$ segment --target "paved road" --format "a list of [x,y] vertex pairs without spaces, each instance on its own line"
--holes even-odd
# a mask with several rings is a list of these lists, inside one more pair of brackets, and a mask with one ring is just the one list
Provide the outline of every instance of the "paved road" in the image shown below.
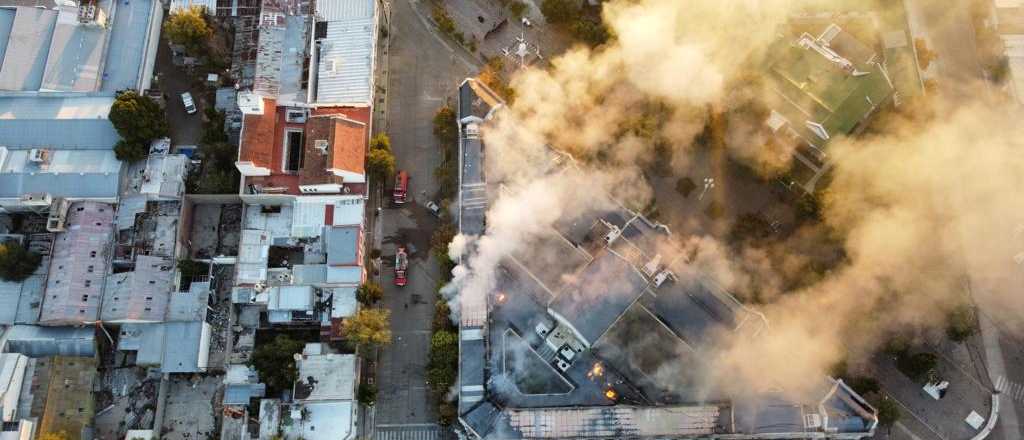
[[431,424],[411,424],[409,425],[392,425],[378,426],[373,439],[376,440],[443,440],[454,439],[454,435],[449,431],[437,425]]
[[[389,57],[387,63],[390,73],[386,83],[386,124],[377,125],[390,135],[398,169],[409,171],[411,201],[400,208],[389,207],[387,202],[379,220],[382,252],[384,263],[381,281],[385,291],[383,306],[392,312],[393,343],[382,350],[377,368],[379,398],[374,410],[375,439],[432,439],[440,431],[435,425],[437,416],[425,379],[425,369],[429,344],[434,298],[439,277],[437,266],[429,254],[429,239],[438,222],[421,205],[438,190],[433,177],[434,170],[440,163],[441,155],[432,132],[432,118],[435,112],[456,90],[458,83],[476,70],[473,64],[436,34],[412,0],[392,0]],[[412,251],[410,257],[409,284],[400,288],[393,285],[393,270],[395,247],[401,243]]]

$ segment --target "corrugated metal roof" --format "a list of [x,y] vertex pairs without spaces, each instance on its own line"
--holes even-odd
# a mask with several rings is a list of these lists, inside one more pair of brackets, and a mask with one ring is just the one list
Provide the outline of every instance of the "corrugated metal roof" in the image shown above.
[[19,353],[32,357],[63,356],[90,357],[95,356],[95,335],[92,327],[45,327],[30,325],[15,325],[8,330],[4,337],[6,341],[4,351]]
[[121,165],[112,150],[50,150],[50,159],[44,167],[29,161],[30,149],[9,149],[7,153],[7,158],[0,166],[0,197],[17,197],[25,193],[45,192],[57,197],[94,198],[112,198],[117,196]]
[[25,324],[33,324],[38,321],[39,311],[42,295],[44,278],[40,272],[46,271],[45,264],[41,264],[37,271],[37,275],[33,275],[21,282],[10,282],[0,281],[0,325]]
[[360,284],[363,280],[363,268],[359,266],[343,266],[339,267],[329,266],[327,269],[327,283],[348,284]]
[[22,6],[18,6],[9,38],[3,63],[0,67],[0,90],[19,91],[37,91],[41,86],[51,39],[53,35],[58,13],[55,10]]
[[132,0],[118,2],[117,9],[113,20],[108,51],[103,72],[101,91],[106,92],[114,92],[120,90],[136,88],[143,65],[151,61],[145,59],[147,40],[146,36],[152,20],[158,23],[162,17],[163,9],[160,4],[154,0]]
[[325,239],[327,258],[327,265],[357,265],[360,263],[359,258],[360,227],[356,226],[338,226],[326,228]]
[[173,289],[173,273],[175,265],[173,259],[147,255],[139,255],[135,261],[135,271],[107,275],[101,314],[101,320],[113,322],[134,321],[145,321],[156,322],[163,321],[168,307],[168,295]]
[[0,60],[3,60],[5,55],[7,46],[6,42],[9,40],[13,26],[16,13],[16,10],[11,8],[0,8]]
[[112,239],[114,210],[112,206],[104,203],[76,202],[70,207],[66,224],[67,231],[58,233],[55,238],[46,289],[39,322],[60,323],[78,323],[95,321],[99,316],[100,301],[107,265],[107,253]]
[[287,286],[273,287],[270,291],[270,300],[267,306],[268,310],[276,310],[299,311],[312,310],[314,302],[313,297],[313,288],[310,286],[293,286]]
[[46,58],[45,68],[40,89],[45,90],[87,92],[96,91],[99,87],[102,56],[107,44],[108,31],[104,27],[80,25],[78,21],[78,7],[68,6],[61,6]]
[[318,65],[316,102],[322,104],[370,104],[372,100],[373,69],[377,34],[375,16],[375,0],[328,0],[316,3],[318,20],[327,22],[326,37],[321,40],[321,49]]
[[316,3],[316,16],[319,21],[336,21],[358,19],[368,19],[373,18],[375,10],[375,0],[321,0]]
[[173,341],[165,341],[163,362],[161,364],[161,372],[168,373],[191,373],[205,371],[208,359],[211,329],[208,323],[199,321],[194,322],[172,322],[163,324],[167,335],[173,335]]

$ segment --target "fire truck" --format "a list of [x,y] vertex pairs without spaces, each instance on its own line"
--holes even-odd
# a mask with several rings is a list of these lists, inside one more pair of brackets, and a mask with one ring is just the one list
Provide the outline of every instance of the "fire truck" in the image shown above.
[[395,179],[395,185],[393,191],[393,203],[400,205],[406,203],[407,200],[409,176],[407,172],[403,170],[398,172]]
[[405,248],[400,246],[397,250],[395,264],[395,274],[394,281],[395,285],[399,287],[407,285],[407,281],[408,257]]

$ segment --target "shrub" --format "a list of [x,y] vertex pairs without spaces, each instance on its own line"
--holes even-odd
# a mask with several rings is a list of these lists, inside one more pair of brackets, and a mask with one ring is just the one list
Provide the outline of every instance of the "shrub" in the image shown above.
[[32,275],[39,266],[42,260],[41,256],[37,254],[29,252],[26,248],[16,243],[11,242],[0,245],[0,278],[6,281],[17,282],[22,281]]
[[915,382],[922,384],[928,381],[930,376],[937,366],[937,355],[926,352],[912,354],[905,353],[897,357],[896,364],[898,369],[909,378]]
[[357,400],[361,403],[368,406],[373,406],[376,402],[378,391],[377,386],[373,384],[361,383],[357,390]]
[[578,16],[581,12],[581,7],[580,0],[543,0],[540,7],[542,13],[547,21],[552,24],[567,23]]
[[384,295],[384,291],[380,285],[374,282],[370,281],[359,286],[356,292],[357,299],[362,305],[370,306],[376,303],[382,299]]
[[964,304],[955,308],[949,313],[946,332],[948,337],[955,342],[962,342],[977,333],[978,329],[977,317],[973,308],[969,305]]
[[163,28],[164,34],[170,42],[184,46],[187,52],[193,55],[201,53],[208,43],[213,34],[212,30],[208,25],[205,18],[205,8],[200,6],[192,6],[188,8],[182,8],[172,11]]

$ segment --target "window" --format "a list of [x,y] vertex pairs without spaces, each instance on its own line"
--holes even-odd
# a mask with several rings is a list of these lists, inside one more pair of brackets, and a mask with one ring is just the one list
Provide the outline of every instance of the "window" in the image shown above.
[[82,295],[82,300],[83,302],[88,301],[89,297],[89,295],[85,294],[87,295]]
[[154,298],[151,296],[149,296],[145,298],[148,301],[150,301]]
[[92,273],[94,270],[94,266],[91,265],[87,267],[87,271],[88,273]]
[[303,132],[298,130],[288,130],[285,135],[284,162],[283,170],[286,172],[296,172],[302,167],[303,145]]
[[150,307],[146,307],[144,310],[147,312],[150,312],[152,309]]
[[97,253],[96,251],[91,251],[90,253],[90,257],[93,258],[95,258]]
[[84,285],[86,287],[90,287],[91,285],[91,280],[85,280]]

